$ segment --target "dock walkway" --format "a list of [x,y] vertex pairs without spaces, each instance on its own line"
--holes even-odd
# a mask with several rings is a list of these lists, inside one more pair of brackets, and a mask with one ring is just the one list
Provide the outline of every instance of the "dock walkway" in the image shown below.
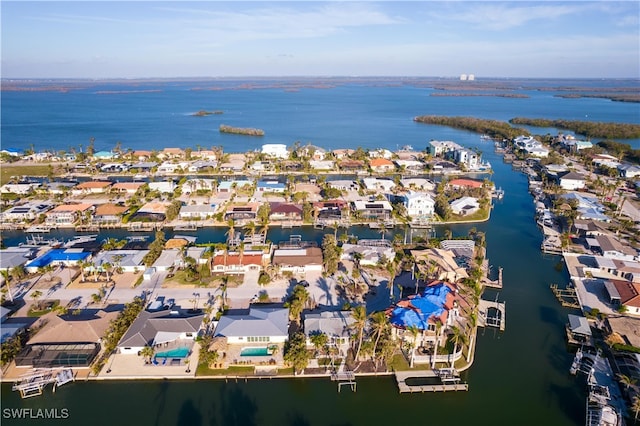
[[[413,393],[436,392],[459,391],[469,391],[468,383],[460,383],[460,379],[458,375],[453,376],[449,374],[438,374],[438,372],[433,370],[416,370],[414,371],[396,371],[395,374],[400,393]],[[405,380],[414,378],[419,379],[432,379],[437,383],[420,385],[408,385]]]
[[[477,323],[479,327],[495,327],[500,329],[500,331],[504,331],[506,324],[506,307],[505,302],[491,301],[480,299],[478,309],[479,314]],[[489,309],[493,309],[497,310],[496,314],[491,316],[489,314]]]

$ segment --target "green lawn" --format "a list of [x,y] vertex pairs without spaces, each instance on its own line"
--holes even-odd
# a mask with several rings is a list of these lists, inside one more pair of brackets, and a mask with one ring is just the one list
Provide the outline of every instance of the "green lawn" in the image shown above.
[[255,368],[252,366],[232,366],[226,369],[210,369],[207,365],[203,364],[199,364],[196,371],[196,376],[250,376],[254,375]]
[[12,176],[48,176],[55,169],[54,166],[48,164],[28,165],[18,165],[2,164],[0,167],[0,185],[6,184]]

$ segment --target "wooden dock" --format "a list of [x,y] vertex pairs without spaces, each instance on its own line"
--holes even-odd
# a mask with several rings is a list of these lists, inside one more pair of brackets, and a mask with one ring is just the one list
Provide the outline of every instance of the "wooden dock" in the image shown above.
[[[461,383],[459,376],[441,375],[436,371],[432,370],[417,370],[415,371],[396,371],[395,374],[400,394],[401,393],[413,393],[436,392],[459,391],[469,391],[468,383]],[[423,378],[428,379],[432,379],[437,382],[433,384],[417,385],[407,385],[406,379],[418,379]]]
[[503,287],[503,278],[502,280],[503,272],[503,268],[499,266],[498,275],[498,279],[496,280],[491,280],[487,278],[483,279],[482,282],[483,286],[490,288],[498,289],[502,289]]
[[357,387],[356,386],[355,374],[351,371],[345,370],[340,371],[334,371],[331,375],[331,380],[338,382],[338,392],[342,391],[341,390],[342,386],[349,386],[353,392],[356,392]]
[[52,370],[41,370],[33,371],[23,376],[13,385],[12,390],[19,391],[23,399],[30,397],[42,395],[44,389],[48,384],[53,383],[53,392],[55,392],[56,388],[70,382],[75,380],[75,379],[72,369],[63,369],[58,371]]
[[550,287],[556,297],[563,307],[567,307],[577,309],[581,309],[578,297],[575,288],[570,287],[563,289],[558,288],[557,284],[551,284]]
[[[479,327],[494,327],[499,328],[500,331],[504,331],[506,326],[506,307],[505,302],[491,301],[481,299],[479,300],[478,311],[479,313],[477,322]],[[496,309],[496,316],[490,316],[489,314],[490,309]]]

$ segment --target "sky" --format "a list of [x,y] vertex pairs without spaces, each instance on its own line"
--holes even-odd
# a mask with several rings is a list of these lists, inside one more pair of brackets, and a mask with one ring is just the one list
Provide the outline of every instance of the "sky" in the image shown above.
[[193,2],[121,1],[45,1],[39,2],[3,0],[0,5],[1,23],[1,78],[131,78],[284,76],[397,76],[452,77],[471,73],[477,77],[569,78],[640,78],[640,1],[555,2],[435,1],[338,2],[284,1],[197,1]]

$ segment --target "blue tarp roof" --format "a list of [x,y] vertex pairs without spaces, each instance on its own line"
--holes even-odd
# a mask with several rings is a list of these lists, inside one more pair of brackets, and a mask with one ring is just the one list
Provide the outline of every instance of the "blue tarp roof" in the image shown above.
[[410,300],[411,307],[397,307],[392,310],[390,320],[391,324],[402,327],[407,327],[414,326],[421,330],[428,329],[428,320],[433,316],[440,317],[444,311],[444,306],[446,302],[446,295],[452,291],[446,284],[440,283],[438,285],[427,287],[421,295],[417,296]]

